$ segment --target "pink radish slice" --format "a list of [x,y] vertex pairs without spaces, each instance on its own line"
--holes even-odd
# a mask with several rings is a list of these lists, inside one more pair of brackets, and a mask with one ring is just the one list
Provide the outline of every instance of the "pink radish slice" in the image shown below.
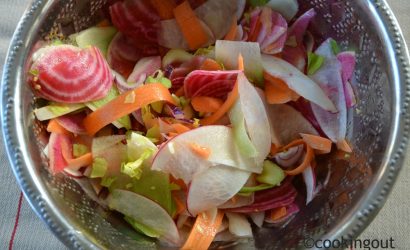
[[66,168],[67,164],[67,162],[64,157],[63,152],[63,147],[66,147],[68,149],[72,149],[72,143],[69,137],[63,134],[51,133],[49,140],[48,148],[49,166],[52,174],[57,174],[61,172]]
[[310,166],[304,170],[303,173],[303,177],[306,187],[306,205],[307,205],[313,200],[316,193],[315,191],[316,189],[316,177],[314,169]]
[[[251,14],[250,24],[249,31],[246,36],[248,40],[249,39],[254,36],[255,31],[259,33],[256,40],[260,45],[262,52],[266,54],[276,54],[281,53],[284,47],[287,37],[287,30],[288,26],[287,22],[279,13],[275,12],[269,7],[263,7],[261,8],[256,8]],[[257,29],[257,24],[259,22],[261,23],[261,27]],[[246,24],[243,21],[242,24]]]
[[161,57],[159,56],[155,56],[151,57],[141,58],[135,66],[133,71],[129,77],[128,76],[127,82],[131,82],[131,83],[135,82],[139,83],[143,83],[147,77],[153,74],[158,70],[161,68]]
[[338,113],[333,113],[329,112],[314,104],[312,104],[312,110],[320,126],[329,139],[336,143],[345,139],[347,127],[347,110],[343,83],[341,74],[342,70],[341,64],[334,54],[331,44],[331,40],[330,39],[326,41],[316,50],[316,54],[324,57],[325,61],[320,69],[315,74],[311,76],[319,85],[336,106]]
[[[186,78],[184,84],[186,98],[187,97],[189,98],[197,96],[210,96],[209,94],[210,90],[214,95],[218,95],[218,97],[224,97],[232,90],[236,81],[239,71],[236,70],[232,71],[213,71],[195,70],[189,74]],[[220,91],[213,92],[212,89],[219,86],[223,89],[228,90],[223,93]]]
[[193,179],[190,185],[188,194],[187,207],[188,211],[194,216],[201,212],[203,212],[221,205],[233,197],[241,189],[248,179],[251,172],[247,172],[222,165],[218,165],[209,168],[201,173],[197,174]]
[[268,116],[271,122],[272,136],[272,143],[278,146],[282,146],[286,145],[292,141],[296,139],[300,138],[300,133],[304,133],[309,134],[318,135],[318,133],[308,120],[299,112],[292,107],[283,103],[278,105],[268,105]]
[[128,0],[126,1],[120,1],[113,4],[109,8],[112,21],[115,26],[123,33],[137,41],[141,40],[151,42],[157,42],[157,31],[160,19],[156,12],[150,4],[149,1],[133,0]]
[[32,64],[31,71],[38,71],[38,76],[32,77],[31,82],[36,93],[45,99],[62,103],[80,103],[97,100],[105,97],[112,85],[113,77],[107,63],[99,50],[95,47],[91,47],[86,49],[82,49],[69,45],[61,45],[59,46],[51,46],[43,49],[43,54]]
[[302,145],[294,147],[293,147],[289,149],[285,152],[283,152],[276,154],[274,158],[277,164],[282,167],[284,168],[288,168],[294,166],[298,163],[303,155],[304,152],[303,147]]
[[320,127],[320,126],[313,113],[310,102],[303,98],[299,98],[296,102],[289,102],[289,105],[295,109],[302,114],[305,119],[311,124],[320,136],[325,137],[326,137],[325,133],[324,133]]
[[298,18],[293,25],[289,28],[288,35],[288,42],[293,40],[296,44],[291,46],[289,45],[285,46],[283,53],[283,59],[295,66],[300,70],[304,72],[306,65],[306,55],[307,57],[306,49],[303,42],[304,37],[307,29],[309,25],[312,20],[316,15],[315,9],[311,9]]
[[63,127],[67,130],[74,134],[80,135],[81,134],[86,134],[86,131],[82,123],[86,115],[83,111],[81,113],[66,115],[57,118],[57,122]]
[[352,79],[356,65],[356,63],[355,52],[351,51],[346,51],[348,52],[342,52],[337,55],[337,57],[341,64],[342,68],[342,79],[344,86],[344,90],[346,101],[347,107],[350,108],[356,105],[356,98],[351,84],[350,81]]

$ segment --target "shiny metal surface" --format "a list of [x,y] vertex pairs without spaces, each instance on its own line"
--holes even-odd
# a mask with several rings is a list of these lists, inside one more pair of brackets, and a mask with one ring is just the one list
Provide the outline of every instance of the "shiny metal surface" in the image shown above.
[[[359,98],[358,106],[350,113],[349,137],[355,149],[355,154],[349,159],[335,155],[321,163],[324,173],[330,166],[332,170],[328,186],[308,207],[304,208],[285,229],[266,228],[255,231],[255,241],[247,243],[236,243],[235,249],[285,249],[304,248],[304,238],[325,239],[356,238],[377,214],[387,197],[401,168],[410,130],[410,73],[408,52],[396,20],[385,0],[300,0],[303,9],[313,7],[320,13],[314,25],[316,33],[333,37],[346,49],[354,49],[357,53],[358,66],[354,76]],[[101,0],[63,0],[57,1],[35,0],[22,19],[15,33],[5,66],[2,84],[1,107],[2,129],[11,165],[18,181],[27,199],[35,211],[61,241],[71,248],[84,249],[156,249],[154,243],[130,230],[117,218],[94,202],[79,186],[78,181],[87,186],[86,180],[75,180],[65,177],[53,177],[44,169],[47,164],[42,153],[47,138],[43,127],[35,121],[31,112],[36,103],[25,81],[27,67],[26,63],[39,40],[46,39],[63,38],[72,33],[90,26],[103,17],[101,9],[107,1]]]

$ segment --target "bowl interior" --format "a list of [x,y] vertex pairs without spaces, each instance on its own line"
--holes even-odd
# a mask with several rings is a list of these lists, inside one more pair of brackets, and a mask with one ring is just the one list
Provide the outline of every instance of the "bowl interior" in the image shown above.
[[[312,31],[322,38],[333,37],[343,48],[355,51],[358,64],[353,82],[358,98],[358,105],[349,111],[348,137],[354,148],[355,153],[349,156],[335,153],[319,163],[319,174],[318,183],[322,183],[328,177],[328,184],[308,207],[303,207],[294,220],[283,228],[270,228],[254,229],[255,240],[248,242],[234,242],[235,247],[280,249],[302,247],[304,238],[339,237],[345,235],[355,237],[363,228],[354,219],[362,215],[360,209],[373,192],[378,192],[377,182],[383,178],[397,136],[399,95],[401,86],[397,83],[397,72],[396,61],[388,33],[380,16],[376,1],[354,0],[300,0],[301,12],[313,7],[319,13],[312,26]],[[27,27],[27,35],[22,42],[24,49],[18,62],[22,67],[17,68],[15,93],[16,105],[20,111],[16,116],[18,142],[21,148],[21,160],[25,163],[15,172],[27,172],[20,181],[34,208],[56,234],[68,245],[87,248],[97,247],[110,249],[155,248],[155,243],[131,230],[114,214],[101,208],[94,200],[89,184],[87,180],[50,175],[45,169],[47,162],[43,153],[47,138],[44,126],[33,119],[32,111],[36,103],[25,81],[28,58],[42,40],[50,41],[56,38],[65,39],[71,34],[91,26],[104,17],[107,0],[65,0],[63,1],[37,1],[32,9],[33,15],[37,15],[36,21]],[[34,198],[29,192],[38,194]],[[80,185],[86,188],[81,190]]]

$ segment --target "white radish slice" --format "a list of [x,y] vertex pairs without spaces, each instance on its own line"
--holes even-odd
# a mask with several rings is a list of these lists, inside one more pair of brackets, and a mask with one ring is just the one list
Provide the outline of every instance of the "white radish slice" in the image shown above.
[[257,166],[262,166],[263,162],[270,151],[271,145],[271,130],[267,113],[265,106],[257,91],[253,85],[248,81],[246,77],[243,73],[239,73],[237,80],[238,84],[239,100],[244,117],[248,133],[252,143],[255,147],[257,151],[257,155],[255,159]]
[[326,112],[329,110],[324,110],[322,107],[312,104],[312,110],[320,126],[325,134],[335,143],[339,142],[345,139],[347,127],[347,110],[343,83],[341,73],[342,75],[342,67],[340,62],[334,54],[330,40],[326,40],[315,52],[326,59],[320,69],[315,74],[311,76],[313,80],[315,80],[330,99],[336,106],[338,112],[336,113]]
[[245,216],[237,213],[226,213],[227,218],[228,216],[229,224],[229,231],[233,234],[239,237],[244,237],[249,238],[253,237],[252,230],[252,229],[249,222]]
[[175,244],[179,244],[180,238],[178,230],[175,223],[169,214],[159,205],[153,201],[145,197],[129,191],[121,190],[116,189],[110,194],[107,199],[110,208],[119,212],[131,218],[144,226],[149,228],[158,233],[161,238]]
[[306,205],[307,205],[314,199],[316,186],[316,180],[315,173],[312,167],[310,166],[304,170],[302,174],[306,187]]
[[307,76],[294,66],[283,60],[279,58],[271,56],[266,55],[262,55],[262,59],[263,65],[265,72],[272,76],[279,78],[285,82],[288,86],[298,94],[311,102],[316,104],[326,110],[333,112],[337,112],[336,107],[319,85]]
[[293,19],[297,13],[299,8],[298,1],[296,0],[285,0],[287,1],[281,0],[270,0],[266,5],[276,11],[280,13],[289,21]]
[[252,193],[252,194],[248,196],[236,195],[231,199],[226,202],[217,208],[223,209],[234,208],[250,205],[254,202],[254,193]]
[[254,213],[250,213],[249,215],[252,220],[255,224],[257,226],[260,228],[264,225],[263,224],[265,217],[265,212],[256,212]]
[[[201,172],[209,167],[213,165],[225,165],[234,168],[242,169],[246,171],[260,173],[263,167],[257,167],[254,161],[243,157],[240,153],[235,143],[232,129],[225,126],[204,126],[199,128],[186,132],[171,139],[160,148],[153,161],[152,169],[165,172],[173,175],[174,177],[183,179],[186,183],[190,182],[195,174]],[[203,159],[192,152],[188,144],[192,143],[210,150],[210,154],[207,159]]]
[[192,181],[189,190],[187,202],[187,210],[194,216],[200,213],[219,206],[233,197],[244,185],[248,179],[251,173],[222,165],[218,165],[209,168],[201,173],[197,174]]

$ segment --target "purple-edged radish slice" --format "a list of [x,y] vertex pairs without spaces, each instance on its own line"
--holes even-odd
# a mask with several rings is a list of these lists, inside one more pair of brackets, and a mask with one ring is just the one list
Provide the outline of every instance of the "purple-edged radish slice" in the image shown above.
[[251,173],[245,171],[222,165],[218,165],[209,168],[201,173],[195,175],[189,187],[187,203],[187,208],[190,213],[195,216],[199,213],[203,212],[223,204],[239,192],[239,191],[247,181]]
[[336,143],[344,140],[346,135],[347,125],[347,110],[343,83],[341,74],[342,72],[342,67],[340,62],[334,54],[330,39],[328,39],[316,50],[316,54],[325,58],[324,63],[316,73],[311,76],[312,79],[318,83],[321,88],[335,105],[338,111],[337,113],[327,112],[330,111],[312,103],[312,110],[321,128],[329,139]]
[[306,187],[306,205],[307,205],[314,199],[316,187],[316,177],[314,169],[310,166],[304,170],[302,174]]
[[100,51],[95,47],[83,49],[69,45],[48,46],[39,51],[38,58],[34,61],[30,71],[34,72],[31,77],[30,82],[36,94],[48,100],[64,103],[80,103],[97,100],[102,98],[107,94],[111,87],[113,82],[113,77],[109,67]]
[[48,148],[49,166],[51,173],[56,174],[57,174],[63,171],[66,167],[67,166],[67,162],[64,156],[68,153],[71,154],[67,157],[72,157],[72,152],[64,152],[64,150],[72,150],[72,143],[69,137],[63,134],[51,133],[49,141]]
[[333,112],[338,112],[334,104],[316,82],[315,82],[292,65],[282,59],[271,56],[266,55],[262,55],[262,59],[263,65],[265,72],[274,77],[279,78],[285,82],[288,86],[298,94],[308,100],[318,105],[324,109]]
[[142,84],[148,76],[152,75],[153,74],[158,70],[161,68],[161,57],[159,56],[152,56],[154,57],[149,57],[141,58],[135,66],[130,76],[128,77],[127,82],[134,83],[134,82]]
[[72,133],[77,135],[86,134],[86,131],[82,123],[86,115],[83,111],[81,113],[66,115],[59,117],[56,119],[59,124],[67,130]]
[[299,9],[299,5],[297,0],[285,0],[287,1],[279,0],[270,0],[266,5],[266,6],[271,8],[276,11],[282,14],[286,19],[288,21],[292,20],[293,18],[297,13]]
[[347,52],[342,52],[337,55],[337,57],[341,64],[342,68],[342,79],[344,86],[344,91],[346,100],[346,104],[348,108],[355,106],[357,101],[352,87],[351,82],[350,82],[353,76],[356,64],[355,52],[351,51],[345,51]]
[[[194,175],[204,171],[213,165],[225,165],[230,167],[258,173],[262,172],[262,167],[258,168],[253,160],[243,157],[239,152],[239,150],[234,142],[233,132],[231,128],[224,126],[204,126],[189,131],[174,137],[161,146],[153,161],[152,169],[165,172],[171,174],[176,178],[182,178],[187,184],[191,181]],[[210,156],[205,160],[190,150],[190,144],[194,144],[206,148],[210,151]]]
[[169,214],[159,205],[153,201],[145,197],[129,191],[121,190],[116,189],[112,191],[107,200],[109,208],[117,211],[132,219],[136,222],[147,228],[151,231],[155,232],[163,239],[177,245],[180,243],[180,238],[178,230],[175,223]]

